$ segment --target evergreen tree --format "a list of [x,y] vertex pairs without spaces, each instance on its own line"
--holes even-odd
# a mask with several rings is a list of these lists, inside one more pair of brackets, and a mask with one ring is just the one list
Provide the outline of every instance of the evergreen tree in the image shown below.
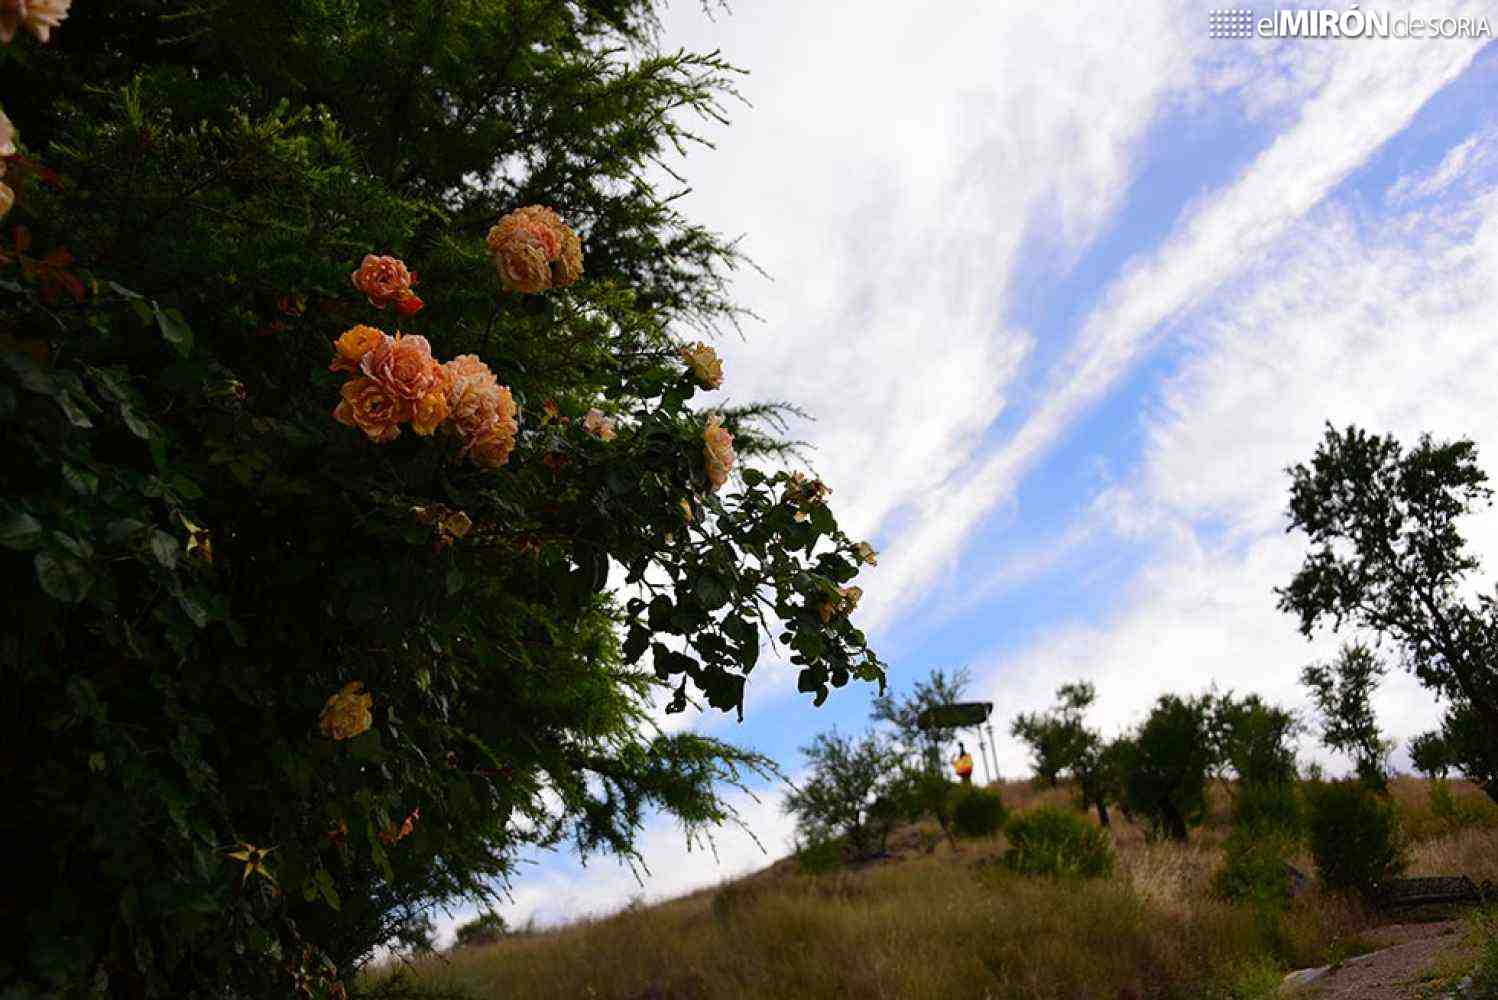
[[653,729],[655,697],[739,712],[765,627],[775,628],[817,703],[852,678],[882,683],[883,669],[850,619],[868,550],[839,531],[820,482],[742,467],[754,455],[784,456],[783,405],[713,406],[723,368],[701,338],[741,318],[725,283],[742,261],[731,243],[683,217],[649,179],[696,138],[693,121],[722,119],[737,71],[717,56],[659,50],[653,0],[211,0],[78,3],[45,45],[24,33],[0,48],[0,94],[20,136],[4,180],[15,194],[0,248],[0,569],[11,586],[0,646],[7,698],[1,748],[13,792],[0,832],[25,865],[8,880],[0,986],[23,995],[97,989],[130,997],[337,996],[379,944],[419,938],[432,905],[495,892],[527,844],[629,855],[650,808],[674,813],[693,835],[731,818],[719,790],[770,763],[715,739]]

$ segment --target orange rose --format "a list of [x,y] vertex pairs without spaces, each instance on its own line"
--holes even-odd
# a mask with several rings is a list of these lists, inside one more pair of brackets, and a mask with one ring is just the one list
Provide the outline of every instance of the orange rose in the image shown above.
[[324,735],[335,740],[345,740],[359,735],[372,727],[372,695],[361,692],[362,682],[352,680],[338,692],[328,698],[320,716],[319,725]]
[[464,442],[460,453],[468,456],[474,463],[486,468],[497,468],[507,461],[518,433],[517,408],[508,388],[499,384],[489,367],[474,355],[461,355],[442,366],[446,382],[449,416],[447,427]]
[[410,316],[421,310],[424,305],[423,301],[413,293],[409,293],[395,302],[395,309],[398,314],[404,317]]
[[716,492],[727,480],[736,458],[732,445],[733,437],[722,425],[722,417],[718,414],[712,414],[704,431],[704,459],[708,478],[711,485],[711,491]]
[[437,390],[444,388],[444,378],[441,367],[433,358],[429,342],[424,337],[413,335],[398,335],[394,338],[386,337],[374,346],[362,359],[359,369],[367,376],[376,380],[392,395],[408,400],[418,400]]
[[338,340],[334,342],[335,356],[329,367],[329,371],[355,371],[365,356],[383,341],[391,339],[380,330],[366,325],[356,325],[342,334]]
[[15,199],[15,193],[9,186],[0,180],[0,219],[3,219],[9,212],[13,206]]
[[862,588],[856,587],[839,588],[839,599],[824,602],[819,609],[819,614],[824,624],[830,622],[833,617],[850,615],[856,607],[862,595]]
[[342,400],[333,412],[334,418],[347,426],[358,427],[372,442],[383,443],[393,440],[400,435],[399,423],[411,419],[411,405],[408,401],[392,395],[375,379],[357,375],[345,382],[341,389]]
[[416,282],[416,276],[410,273],[403,262],[393,257],[367,254],[358,269],[351,274],[351,281],[355,288],[366,296],[371,305],[383,309],[386,305],[399,302],[411,293],[411,288]]

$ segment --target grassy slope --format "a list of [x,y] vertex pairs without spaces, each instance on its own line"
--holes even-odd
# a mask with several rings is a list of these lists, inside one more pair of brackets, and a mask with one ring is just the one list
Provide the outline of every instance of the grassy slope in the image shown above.
[[[721,998],[1037,998],[1181,996],[1264,997],[1287,969],[1331,962],[1365,949],[1358,936],[1375,918],[1347,901],[1313,892],[1304,895],[1279,919],[1212,900],[1207,889],[1226,830],[1226,797],[1219,791],[1217,812],[1186,846],[1146,843],[1139,828],[1114,820],[1119,872],[1107,881],[1067,882],[1011,876],[977,862],[1003,851],[1002,837],[926,854],[910,841],[899,860],[855,871],[808,878],[784,861],[745,879],[648,908],[453,953],[418,966],[421,985],[486,998],[619,998],[623,1000],[717,1000]],[[1399,778],[1394,788],[1416,842],[1410,874],[1467,873],[1498,880],[1498,827],[1451,830],[1430,814],[1424,782]],[[1037,792],[1013,782],[1002,787],[1012,808],[1070,801],[1065,788]],[[1472,788],[1452,783],[1459,795],[1473,796]]]

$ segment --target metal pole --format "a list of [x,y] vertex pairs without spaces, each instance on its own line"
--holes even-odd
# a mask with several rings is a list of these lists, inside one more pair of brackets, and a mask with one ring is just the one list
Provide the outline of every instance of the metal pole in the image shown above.
[[992,731],[991,722],[986,722],[989,739],[989,746],[990,752],[993,756],[993,781],[999,780],[999,771],[997,763],[997,748]]
[[981,726],[974,726],[977,736],[977,740],[980,751],[980,759],[982,762],[985,777],[984,785],[991,783],[989,762],[985,747],[983,732]]

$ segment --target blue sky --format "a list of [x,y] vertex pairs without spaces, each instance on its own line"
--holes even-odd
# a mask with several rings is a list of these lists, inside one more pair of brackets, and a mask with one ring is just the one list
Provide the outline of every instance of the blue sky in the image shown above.
[[[694,218],[735,236],[773,280],[744,271],[734,293],[765,320],[722,342],[726,400],[788,398],[817,416],[801,429],[845,527],[881,551],[856,619],[888,662],[896,693],[935,667],[968,667],[1001,732],[1015,713],[1047,706],[1058,683],[1086,677],[1100,690],[1093,721],[1113,733],[1137,721],[1157,694],[1219,685],[1299,705],[1298,669],[1336,648],[1331,636],[1307,643],[1274,607],[1273,587],[1289,581],[1301,549],[1284,531],[1285,466],[1310,457],[1325,419],[1402,435],[1472,436],[1498,466],[1498,50],[1490,39],[1209,39],[1205,4],[1144,0],[1082,16],[1069,5],[948,3],[873,15],[864,2],[768,0],[710,17],[683,0],[666,17],[662,47],[715,50],[749,71],[730,127],[706,129],[714,144],[677,165],[694,188],[683,204]],[[565,855],[542,855],[516,882],[507,917],[548,922],[615,909],[631,896],[666,897],[760,866],[784,852],[791,825],[772,786],[736,802],[769,854],[735,831],[685,856],[681,830],[657,818],[644,834],[645,884],[607,858],[582,868]],[[850,686],[815,710],[773,658],[754,674],[743,724],[715,715],[671,718],[773,755],[794,775],[800,746],[825,728],[863,729],[872,691]],[[1394,675],[1378,697],[1379,716],[1396,738],[1430,727],[1440,710],[1409,677]],[[1469,527],[1476,552],[1498,562],[1498,519],[1482,514]],[[1418,12],[1498,20],[1498,2],[1449,2]],[[996,751],[1004,775],[1025,770],[1023,749],[1001,734]],[[1342,765],[1306,740],[1304,757]]]

